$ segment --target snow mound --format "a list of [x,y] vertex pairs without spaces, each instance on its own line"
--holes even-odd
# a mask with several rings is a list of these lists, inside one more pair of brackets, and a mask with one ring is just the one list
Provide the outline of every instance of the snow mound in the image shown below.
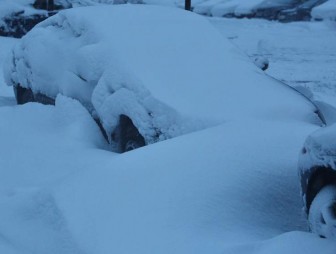
[[53,197],[47,190],[30,188],[32,189],[16,189],[8,190],[0,194],[0,215],[2,219],[0,223],[1,227],[1,241],[5,235],[5,243],[9,243],[9,249],[13,248],[10,243],[14,243],[27,253],[57,253],[72,254],[82,253],[73,241],[70,233],[67,228],[66,222]]
[[[286,233],[264,242],[258,246],[256,246],[256,250],[251,253],[256,254],[256,253],[261,254],[266,254],[270,253],[277,254],[281,254],[285,253],[290,254],[300,253],[311,254],[319,253],[330,254],[335,253],[336,249],[336,246],[333,240],[327,240],[319,238],[318,236],[307,233],[299,232],[295,232]],[[323,246],[323,251],[321,250],[320,246]]]

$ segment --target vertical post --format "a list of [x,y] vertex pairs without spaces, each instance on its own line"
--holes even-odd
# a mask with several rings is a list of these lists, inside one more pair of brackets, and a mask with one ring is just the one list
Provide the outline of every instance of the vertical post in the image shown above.
[[48,0],[48,3],[47,10],[50,11],[54,10],[54,0]]
[[54,10],[54,0],[35,0],[34,4],[32,5],[37,9],[41,9],[50,11]]
[[191,0],[185,0],[185,10],[191,11]]

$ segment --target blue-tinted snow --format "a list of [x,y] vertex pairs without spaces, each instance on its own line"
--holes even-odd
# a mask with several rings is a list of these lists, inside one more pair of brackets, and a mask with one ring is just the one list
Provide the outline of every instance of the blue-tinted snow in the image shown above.
[[[313,254],[317,253],[332,254],[336,251],[335,242],[319,238],[307,232],[307,224],[302,213],[296,169],[297,157],[306,136],[319,127],[300,118],[296,120],[286,113],[275,122],[272,114],[261,119],[242,118],[216,127],[155,144],[123,155],[117,155],[103,150],[104,141],[89,114],[76,101],[59,96],[55,107],[32,104],[12,107],[13,95],[1,83],[0,134],[0,219],[0,252],[8,254],[93,253],[207,253],[261,254],[274,253]],[[1,37],[1,49],[13,42]]]

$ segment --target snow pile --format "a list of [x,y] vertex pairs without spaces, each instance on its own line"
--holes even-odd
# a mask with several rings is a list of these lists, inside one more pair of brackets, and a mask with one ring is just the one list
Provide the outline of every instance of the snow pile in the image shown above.
[[[106,148],[106,143],[100,132],[100,130],[87,111],[78,101],[61,96],[56,99],[56,106],[46,106],[35,103],[29,103],[23,107],[19,106],[6,107],[4,106],[0,107],[0,112],[1,118],[7,120],[0,123],[0,137],[1,141],[0,152],[1,155],[0,160],[1,190],[15,186],[23,187],[47,185],[52,182],[60,180],[65,176],[83,168],[87,162],[83,159],[90,154],[94,154],[93,149],[102,149]],[[110,152],[109,157],[114,156]],[[21,130],[24,125],[24,131]]]
[[21,106],[0,108],[0,118],[8,120],[0,122],[1,154],[7,157],[0,157],[0,205],[1,229],[0,250],[6,253],[25,254],[29,252],[37,254],[70,253],[174,253],[246,253],[262,254],[276,249],[298,254],[312,253],[317,248],[327,254],[335,252],[335,243],[304,232],[282,234],[289,231],[307,230],[305,219],[301,215],[301,206],[295,167],[297,158],[296,153],[306,135],[318,127],[304,122],[286,121],[253,121],[246,119],[197,132],[142,148],[122,155],[117,155],[98,149],[101,145],[94,140],[99,139],[99,131],[89,115],[78,102],[60,96],[55,107],[31,103]]
[[[105,148],[105,141],[101,134],[99,129],[86,110],[77,101],[63,97],[58,97],[56,101],[56,107],[32,103],[27,104],[23,107],[19,106],[0,106],[0,115],[2,120],[0,124],[0,173],[1,177],[0,200],[1,233],[0,248],[0,253],[76,253],[76,245],[71,238],[71,233],[67,228],[62,211],[59,210],[52,194],[48,188],[65,177],[88,166],[89,161],[84,159],[94,156],[101,149]],[[110,152],[109,157],[114,156]]]
[[336,21],[336,0],[329,0],[323,4],[316,7],[312,9],[312,15],[313,19],[318,20],[331,20]]
[[[43,192],[52,193],[52,200],[56,207],[52,211],[60,211],[62,220],[66,221],[66,225],[61,224],[60,231],[66,230],[72,234],[60,234],[81,249],[89,253],[132,253],[136,252],[143,253],[224,253],[228,249],[235,253],[249,253],[246,244],[254,246],[255,253],[266,253],[282,242],[280,249],[292,246],[295,239],[307,240],[311,238],[311,247],[320,248],[328,253],[335,251],[335,245],[311,235],[300,233],[280,237],[266,242],[262,241],[292,230],[306,230],[306,221],[301,215],[301,205],[295,168],[297,158],[296,152],[306,134],[317,127],[305,124],[256,121],[241,121],[194,133],[142,148],[130,153],[112,157],[101,154],[83,159],[90,165],[100,166],[87,166],[81,171],[72,175]],[[10,220],[21,225],[21,231],[26,231],[33,226],[21,224],[20,217]],[[45,220],[43,230],[52,229],[53,221]],[[292,252],[306,254],[306,248],[302,247]],[[49,211],[42,211],[41,218],[49,217]],[[67,248],[60,244],[57,248]],[[48,236],[55,233],[49,231]]]
[[54,197],[46,190],[34,188],[28,188],[24,189],[10,190],[0,194],[0,199],[1,235],[6,235],[7,242],[1,240],[0,247],[1,253],[21,253],[20,251],[16,252],[11,252],[13,247],[10,243],[14,242],[18,246],[24,246],[25,253],[50,253],[79,254],[76,244],[71,240],[71,234],[66,227],[66,222],[62,214],[55,203]]

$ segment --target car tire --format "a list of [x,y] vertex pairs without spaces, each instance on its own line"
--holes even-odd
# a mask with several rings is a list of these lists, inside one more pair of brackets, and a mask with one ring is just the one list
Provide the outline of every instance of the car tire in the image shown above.
[[117,133],[116,137],[118,137],[117,139],[117,143],[119,143],[119,152],[124,153],[122,152],[126,152],[145,146],[145,141],[143,137],[135,126],[132,121],[128,116],[124,115],[120,115],[119,122],[116,133]]
[[18,105],[21,105],[29,102],[33,102],[35,101],[33,92],[32,91],[30,88],[24,88],[19,85],[17,86],[13,86],[14,91],[16,100]]
[[138,142],[134,140],[128,140],[125,145],[124,150],[124,152],[126,152],[139,148],[143,146],[143,144]]
[[322,188],[316,196],[313,201],[310,208],[308,217],[311,231],[317,234],[323,238],[332,238],[336,239],[336,185],[334,184],[332,185],[328,185]]

